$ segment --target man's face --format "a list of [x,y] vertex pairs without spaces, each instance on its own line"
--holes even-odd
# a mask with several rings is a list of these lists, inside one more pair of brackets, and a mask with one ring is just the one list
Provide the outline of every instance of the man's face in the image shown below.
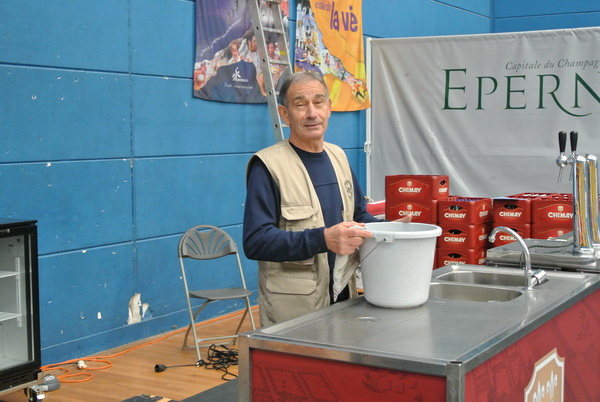
[[256,52],[257,50],[257,46],[256,37],[254,36],[253,35],[249,43],[249,48],[251,52]]
[[279,105],[279,111],[285,123],[290,126],[290,140],[297,146],[313,144],[323,141],[329,118],[331,114],[331,103],[326,91],[318,80],[304,80],[292,84],[289,89],[287,95],[287,107]]

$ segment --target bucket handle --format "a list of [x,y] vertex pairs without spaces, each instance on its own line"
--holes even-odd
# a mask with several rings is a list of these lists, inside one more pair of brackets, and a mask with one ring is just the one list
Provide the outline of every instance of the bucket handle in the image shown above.
[[378,243],[385,242],[390,243],[394,242],[394,238],[395,232],[374,231],[371,231],[376,242]]
[[[370,231],[373,235],[375,242],[377,243],[369,253],[360,260],[361,265],[382,243],[382,242],[386,242],[390,243],[394,241],[394,232],[374,231]],[[352,226],[352,228],[364,230],[368,230],[364,227],[358,226]]]
[[369,230],[365,227],[359,226],[352,226],[351,228],[363,230],[368,231],[373,235],[374,240],[378,243],[385,242],[392,243],[394,240],[395,232],[387,231],[375,231]]

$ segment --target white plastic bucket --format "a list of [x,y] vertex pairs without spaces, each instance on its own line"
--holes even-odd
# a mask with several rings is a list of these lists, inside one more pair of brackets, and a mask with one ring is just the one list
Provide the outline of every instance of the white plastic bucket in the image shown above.
[[373,237],[365,239],[359,250],[361,261],[361,269],[365,300],[376,306],[392,308],[406,308],[419,306],[425,302],[428,298],[435,253],[436,239],[443,232],[439,226],[428,224],[408,222],[378,222],[366,224],[366,228],[373,233]]

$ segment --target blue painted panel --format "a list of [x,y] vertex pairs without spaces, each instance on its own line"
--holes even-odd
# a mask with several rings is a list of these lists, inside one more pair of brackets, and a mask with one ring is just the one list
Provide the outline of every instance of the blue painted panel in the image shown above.
[[494,18],[513,17],[559,14],[581,13],[599,11],[599,4],[597,0],[579,0],[575,1],[553,0],[530,0],[526,1],[514,0],[496,0],[493,2]]
[[[435,1],[437,3],[442,3],[454,7],[475,13],[480,14],[487,17],[491,17],[491,4],[494,0],[444,0],[442,1]],[[434,1],[429,2],[434,3]]]
[[133,77],[133,118],[134,156],[179,155],[222,153],[252,152],[275,143],[267,104],[237,104],[207,101],[192,97],[192,79],[167,79],[151,77]]
[[91,2],[87,0],[36,0],[26,1],[0,0],[0,56],[3,62],[33,65],[54,66],[124,72],[129,70],[128,43],[128,2],[120,0],[104,0],[100,2]]
[[363,146],[364,142],[359,143],[358,133],[360,128],[358,127],[360,116],[359,112],[333,112],[329,120],[327,131],[325,137],[326,141],[333,143],[343,148],[354,148]]
[[382,11],[381,2],[377,2],[370,7],[367,2],[363,2],[363,31],[365,35],[381,38],[390,37],[405,37],[451,35],[479,33],[486,33],[490,31],[490,18],[484,15],[480,15],[436,2],[426,2],[418,0],[410,0],[398,2],[385,2],[385,12]]
[[0,216],[7,218],[20,218],[37,219],[39,228],[39,253],[43,254],[76,249],[131,240],[132,233],[131,173],[129,160],[113,160],[111,161],[39,163],[14,165],[10,164],[0,165],[0,180],[3,184],[3,190],[0,194]]
[[367,192],[366,181],[366,154],[364,150],[364,145],[366,141],[366,111],[360,111],[358,117],[358,127],[359,131],[357,140],[360,145],[357,150],[357,166],[355,172],[364,191],[367,196]]
[[193,74],[195,33],[195,1],[159,1],[131,0],[132,72],[136,73],[151,74],[191,78]]
[[183,284],[181,279],[181,272],[177,256],[177,248],[180,235],[146,240],[138,242],[136,250],[137,266],[136,291],[140,292],[143,299],[151,305],[153,318],[178,311],[187,311],[185,301]]
[[537,30],[560,29],[600,26],[600,12],[580,14],[560,15],[553,15],[532,17],[510,18],[497,19],[494,24],[494,28],[495,32],[504,32],[527,31]]
[[250,155],[245,155],[226,155],[199,157],[185,157],[135,160],[134,166],[137,238],[142,239],[161,235],[179,233],[196,224],[210,224],[216,226],[223,226],[242,223],[245,198],[245,175],[246,165]]
[[39,161],[130,156],[129,80],[126,75],[118,74],[87,72],[75,72],[63,70],[20,67],[0,66],[0,120],[2,124],[2,152],[0,152],[0,162],[29,161]]
[[126,244],[44,257],[39,258],[40,290],[41,344],[45,347],[87,337],[115,328],[127,325],[129,301],[134,292],[134,276],[132,271],[133,249],[131,244]]

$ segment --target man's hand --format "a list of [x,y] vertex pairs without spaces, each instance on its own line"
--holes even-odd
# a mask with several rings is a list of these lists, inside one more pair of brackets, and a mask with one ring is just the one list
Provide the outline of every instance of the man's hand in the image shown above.
[[325,229],[324,233],[326,242],[328,249],[337,254],[342,255],[347,255],[351,254],[363,243],[365,238],[372,237],[372,233],[369,231],[355,227],[365,227],[364,223],[350,222],[343,222]]

